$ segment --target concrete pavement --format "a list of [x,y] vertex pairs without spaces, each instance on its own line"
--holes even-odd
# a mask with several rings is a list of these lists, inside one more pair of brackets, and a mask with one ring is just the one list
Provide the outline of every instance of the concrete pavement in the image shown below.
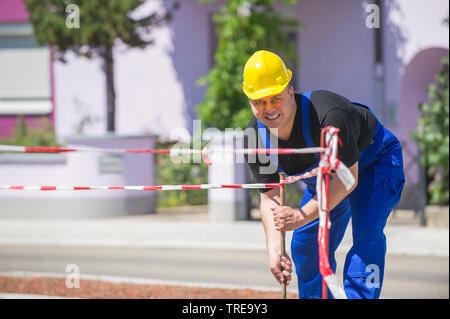
[[[30,267],[27,273],[32,271],[59,272],[67,262],[73,262],[73,256],[82,256],[76,250],[97,252],[91,256],[97,256],[99,251],[105,254],[112,249],[117,254],[107,257],[121,256],[121,251],[128,253],[135,258],[140,255],[135,255],[136,250],[146,252],[145,272],[139,274],[133,261],[133,266],[123,265],[136,271],[128,278],[122,278],[125,282],[145,278],[159,278],[167,284],[174,279],[173,273],[178,274],[177,283],[188,284],[191,280],[197,286],[209,282],[214,286],[223,285],[223,270],[220,278],[206,276],[207,272],[202,270],[203,277],[191,277],[191,271],[184,274],[170,268],[165,278],[159,269],[154,274],[149,266],[155,262],[155,254],[168,265],[174,257],[183,264],[193,259],[203,260],[210,252],[207,248],[214,248],[221,251],[220,255],[234,254],[239,251],[250,258],[253,263],[251,269],[261,268],[261,281],[255,281],[267,290],[274,280],[265,282],[266,278],[273,279],[268,275],[264,232],[261,221],[257,220],[218,224],[209,222],[207,207],[187,207],[183,208],[160,210],[158,214],[100,219],[70,220],[46,220],[0,219],[0,245],[4,259],[13,263],[13,267],[4,267],[5,274],[14,275],[14,271],[26,268],[23,263],[31,261],[44,250],[47,259],[54,255],[56,259],[46,260],[54,268]],[[403,298],[407,296],[414,298],[448,298],[448,294],[442,292],[448,290],[448,273],[442,270],[442,264],[448,268],[449,234],[448,227],[438,228],[423,228],[403,215],[389,220],[385,231],[387,239],[389,269],[387,270],[383,298]],[[350,225],[337,252],[338,263],[342,264],[346,254],[352,243]],[[83,269],[94,274],[103,273],[105,268],[100,259],[83,264]],[[0,298],[45,298],[45,296],[33,296],[9,294],[0,294]],[[289,245],[292,232],[287,232],[287,251],[290,252]],[[116,274],[112,272],[113,277],[127,273],[119,269]],[[176,250],[180,252],[175,256],[169,256]],[[5,253],[8,249],[15,253],[9,255]],[[38,257],[36,263],[43,267]],[[339,266],[337,275],[342,276]],[[61,260],[64,256],[68,257],[67,261]],[[197,252],[198,256],[192,256],[193,252]],[[169,252],[163,248],[172,248]],[[58,268],[58,262],[64,264]],[[227,277],[227,283],[233,281]],[[187,251],[183,248],[194,248]],[[188,257],[183,257],[183,251]],[[254,270],[251,277],[255,277]],[[15,260],[13,255],[20,259]],[[234,271],[232,278],[236,276]],[[241,279],[237,278],[242,285]]]
[[[239,221],[232,223],[212,223],[208,221],[208,215],[205,207],[186,208],[164,210],[160,213],[153,215],[147,215],[120,217],[104,219],[68,220],[40,220],[4,219],[0,220],[0,244],[38,245],[113,246],[191,248],[208,248],[258,250],[265,250],[265,237],[262,224],[259,220],[249,221]],[[388,254],[399,255],[440,256],[449,256],[449,228],[425,228],[415,224],[397,224],[388,222],[385,232],[387,239]],[[345,252],[352,246],[351,227],[350,225],[337,252]],[[287,232],[287,251],[292,236],[292,232]]]

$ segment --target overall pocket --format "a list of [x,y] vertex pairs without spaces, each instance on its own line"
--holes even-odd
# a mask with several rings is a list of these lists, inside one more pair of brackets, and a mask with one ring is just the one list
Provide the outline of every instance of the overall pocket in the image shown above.
[[390,174],[381,168],[374,168],[374,175],[373,180],[372,193],[370,197],[370,204],[378,207],[382,207],[391,210],[397,205],[400,199],[401,195],[405,182],[405,180],[398,177],[393,174]]

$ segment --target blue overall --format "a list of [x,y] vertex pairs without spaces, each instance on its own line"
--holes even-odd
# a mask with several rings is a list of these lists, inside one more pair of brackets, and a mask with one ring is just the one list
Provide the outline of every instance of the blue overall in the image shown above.
[[[353,246],[347,254],[344,267],[344,289],[348,298],[355,298],[374,299],[380,296],[383,279],[386,249],[386,239],[383,231],[388,217],[391,211],[399,201],[405,180],[403,170],[402,149],[398,139],[377,120],[377,126],[370,144],[360,154],[360,158],[358,162],[358,186],[330,212],[331,227],[329,231],[329,260],[332,271],[336,271],[335,252],[343,237],[350,218],[352,219]],[[298,280],[299,299],[321,298],[322,286],[322,279],[319,269],[318,242],[318,218],[303,227],[294,230],[291,246],[292,257],[294,262]],[[307,147],[315,147],[310,130],[310,98],[311,92],[304,92],[301,97],[302,131]],[[316,195],[316,176],[303,180],[307,186],[299,207],[303,206]],[[258,121],[258,126],[262,140],[266,148],[270,148],[269,134],[264,125]],[[299,174],[305,173],[318,165],[319,155],[315,164]],[[331,292],[328,290],[328,297],[332,298]],[[355,104],[368,108],[367,106],[353,102]],[[278,170],[282,172],[282,168],[278,164]],[[267,134],[261,134],[263,128]]]

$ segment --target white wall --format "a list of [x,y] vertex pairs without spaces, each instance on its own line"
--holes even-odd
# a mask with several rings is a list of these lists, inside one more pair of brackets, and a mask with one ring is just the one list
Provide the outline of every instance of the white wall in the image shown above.
[[[154,133],[167,138],[174,128],[192,128],[192,119],[195,118],[194,107],[202,101],[205,88],[196,86],[197,79],[209,71],[210,37],[209,18],[211,12],[221,4],[200,4],[195,0],[180,1],[181,5],[170,24],[151,33],[154,44],[144,49],[127,49],[119,43],[115,47],[116,123],[116,133],[124,134]],[[69,64],[55,63],[56,128],[59,136],[71,135],[84,114],[100,119],[95,124],[86,127],[85,133],[96,135],[106,131],[106,114],[105,80],[100,60],[89,61],[85,58],[76,58],[69,54]],[[163,2],[149,1],[135,12],[136,15],[144,15],[148,12],[152,12],[156,4]],[[170,7],[173,1],[165,1],[163,5]]]
[[67,54],[68,63],[54,62],[55,117],[55,127],[58,138],[76,134],[76,128],[83,117],[88,116],[99,119],[95,124],[86,127],[85,134],[92,135],[101,134],[106,131],[106,113],[105,78],[101,69],[102,62],[99,59],[89,60],[85,58],[76,57],[72,54]]

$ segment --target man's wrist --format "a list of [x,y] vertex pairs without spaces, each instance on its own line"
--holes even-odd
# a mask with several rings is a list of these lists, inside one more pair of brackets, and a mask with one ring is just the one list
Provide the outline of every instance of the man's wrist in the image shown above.
[[297,216],[298,224],[300,225],[304,225],[307,219],[307,215],[303,210],[302,208],[298,208],[297,211]]

